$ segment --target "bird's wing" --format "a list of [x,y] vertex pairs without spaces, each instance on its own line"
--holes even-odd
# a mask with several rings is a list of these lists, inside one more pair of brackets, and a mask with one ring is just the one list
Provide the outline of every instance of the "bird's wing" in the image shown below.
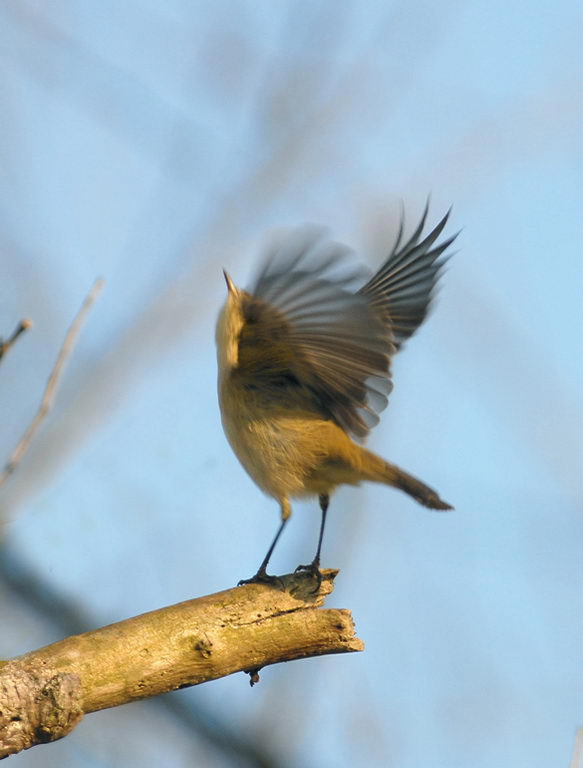
[[314,228],[298,230],[271,252],[259,274],[245,304],[245,322],[239,342],[239,367],[250,374],[249,380],[259,381],[269,397],[300,400],[309,397],[320,413],[331,418],[355,438],[362,440],[379,420],[378,414],[386,407],[391,389],[390,359],[404,341],[411,336],[426,316],[435,284],[444,261],[441,257],[455,236],[432,248],[447,223],[449,212],[428,236],[420,241],[427,214],[426,208],[420,223],[406,243],[401,245],[403,220],[394,249],[381,269],[355,294],[352,286],[358,274],[347,269],[346,257],[350,250],[325,238],[323,230]]
[[264,388],[266,396],[299,401],[303,397],[325,417],[331,418],[357,439],[362,439],[379,420],[378,413],[387,405],[387,396],[392,388],[389,369],[390,357],[393,351],[390,329],[366,295],[352,292],[355,272],[347,271],[345,257],[349,251],[344,246],[324,239],[322,230],[311,228],[296,232],[269,256],[246,299],[244,310],[245,322],[239,342],[239,369]]
[[418,328],[426,317],[430,305],[433,292],[441,270],[449,255],[441,257],[455,239],[458,232],[437,246],[433,247],[445,227],[450,214],[450,210],[424,239],[420,240],[427,216],[428,202],[417,227],[407,242],[401,245],[404,226],[404,217],[402,213],[397,240],[388,258],[375,275],[360,289],[359,294],[367,297],[372,306],[376,308],[391,326],[395,346],[397,350]]

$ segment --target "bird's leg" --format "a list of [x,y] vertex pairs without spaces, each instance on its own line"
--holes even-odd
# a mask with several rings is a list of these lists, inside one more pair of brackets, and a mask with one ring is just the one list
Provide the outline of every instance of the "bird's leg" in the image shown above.
[[329,505],[330,498],[328,494],[320,494],[319,499],[320,506],[322,513],[321,522],[317,550],[312,565],[312,567],[319,569],[320,561],[320,557],[327,512]]
[[291,515],[291,506],[287,498],[281,501],[281,524],[256,574],[249,579],[240,580],[238,583],[239,586],[251,583],[268,583],[273,584],[277,583],[283,588],[282,580],[277,577],[267,574],[266,569],[273,552],[287,522]]
[[317,584],[316,591],[319,589],[322,581],[322,575],[320,569],[320,557],[324,531],[329,503],[330,498],[328,494],[319,494],[319,501],[322,513],[318,544],[315,556],[312,562],[307,565],[300,565],[296,568],[296,572],[301,570],[303,571],[307,571],[317,579]]

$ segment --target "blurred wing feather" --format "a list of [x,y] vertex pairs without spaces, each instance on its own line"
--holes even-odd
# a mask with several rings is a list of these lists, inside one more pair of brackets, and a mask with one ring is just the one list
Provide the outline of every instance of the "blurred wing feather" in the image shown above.
[[350,268],[346,258],[349,248],[323,239],[322,230],[309,229],[294,233],[282,249],[271,253],[248,296],[245,312],[245,323],[239,343],[239,367],[262,377],[262,387],[272,395],[275,389],[282,397],[299,399],[335,421],[356,438],[363,439],[378,420],[378,411],[385,407],[391,387],[389,369],[390,355],[393,350],[389,329],[367,297],[354,292],[354,280],[363,273]]

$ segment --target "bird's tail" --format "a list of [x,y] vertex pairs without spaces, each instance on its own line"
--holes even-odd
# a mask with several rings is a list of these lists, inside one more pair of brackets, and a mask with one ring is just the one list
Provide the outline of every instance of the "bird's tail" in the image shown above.
[[363,449],[364,458],[363,467],[364,472],[369,480],[389,485],[398,488],[412,497],[420,504],[431,509],[440,510],[449,510],[454,508],[441,499],[436,491],[395,465],[387,462],[372,452]]

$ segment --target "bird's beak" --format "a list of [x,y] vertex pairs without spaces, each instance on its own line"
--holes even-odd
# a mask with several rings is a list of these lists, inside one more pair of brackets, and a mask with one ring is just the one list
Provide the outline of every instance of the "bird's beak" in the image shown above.
[[229,275],[225,269],[223,269],[223,272],[229,293],[235,293],[236,291],[236,287],[233,282]]

